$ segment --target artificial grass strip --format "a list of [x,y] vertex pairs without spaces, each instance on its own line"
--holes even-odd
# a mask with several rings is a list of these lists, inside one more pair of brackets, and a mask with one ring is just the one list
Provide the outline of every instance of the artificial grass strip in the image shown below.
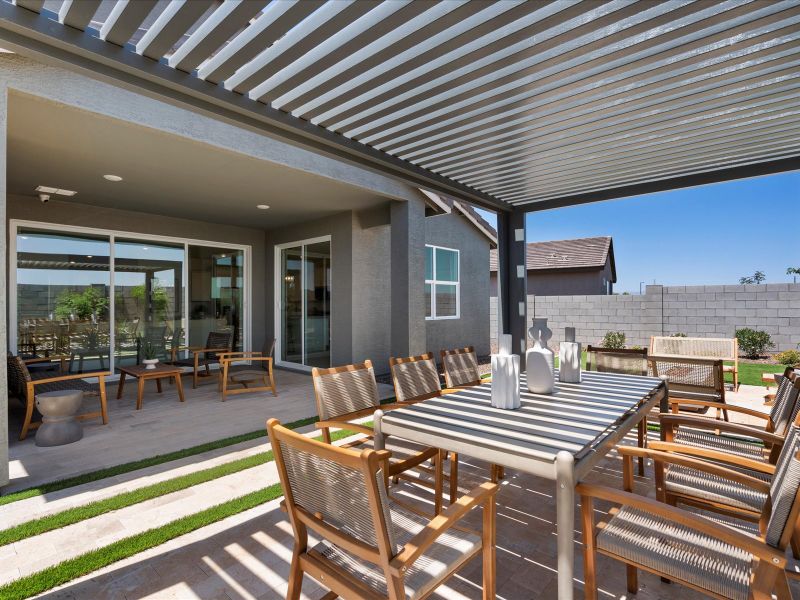
[[96,549],[33,574],[20,578],[0,587],[0,600],[21,600],[44,592],[82,576],[191,532],[252,508],[282,496],[281,484],[275,484],[209,508],[194,514],[183,517],[159,527],[114,542],[102,548]]
[[[202,444],[181,450],[134,461],[110,467],[14,492],[4,496],[0,496],[0,506],[37,496],[92,482],[196,455],[266,436],[266,428],[252,432],[238,435]],[[312,424],[317,421],[318,417],[310,417],[286,424],[286,428],[295,429]]]
[[[0,531],[0,546],[9,544],[89,519],[115,510],[119,510],[133,505],[248,469],[265,464],[274,460],[273,452],[269,450],[263,452],[143,487],[108,498],[25,522]],[[331,433],[331,441],[336,441],[356,434],[347,430],[340,430]]]

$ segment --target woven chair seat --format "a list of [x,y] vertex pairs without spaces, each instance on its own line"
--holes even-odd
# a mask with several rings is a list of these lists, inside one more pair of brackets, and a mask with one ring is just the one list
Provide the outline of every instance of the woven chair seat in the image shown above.
[[672,579],[684,581],[732,600],[748,600],[750,591],[750,580],[754,561],[752,555],[738,548],[679,524],[629,507],[622,507],[618,512],[597,535],[596,542],[600,550],[649,568]]
[[[665,475],[665,487],[668,492],[681,494],[687,496],[709,501],[719,502],[740,508],[757,512],[761,512],[767,499],[767,494],[752,489],[736,482],[711,474],[678,465],[671,465]],[[762,474],[760,478],[768,482],[767,476]]]
[[764,445],[758,440],[751,441],[722,435],[717,435],[710,431],[689,428],[681,426],[676,433],[674,442],[687,446],[721,451],[734,456],[761,461],[765,460]]
[[79,379],[71,379],[73,380],[58,381],[47,383],[43,383],[35,386],[35,394],[39,394],[47,392],[71,390],[81,390],[87,395],[100,395],[99,383],[92,383]]
[[234,371],[232,373],[229,368],[228,376],[229,380],[236,382],[247,382],[257,380],[261,380],[269,375],[268,371],[254,368],[249,366],[248,368]]
[[[404,582],[406,599],[413,600],[423,597],[438,584],[478,551],[481,541],[478,535],[458,529],[450,528],[436,539],[434,543],[418,558],[405,574]],[[389,596],[383,571],[376,565],[359,560],[333,544],[323,541],[314,548],[338,567],[384,596]],[[402,546],[429,524],[430,519],[414,513],[395,503],[390,501],[389,508],[396,543]]]

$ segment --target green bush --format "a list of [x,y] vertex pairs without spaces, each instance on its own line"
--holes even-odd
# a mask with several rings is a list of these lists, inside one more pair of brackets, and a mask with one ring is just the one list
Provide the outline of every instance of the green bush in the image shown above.
[[735,336],[738,341],[740,349],[746,357],[752,359],[759,358],[764,355],[767,349],[774,347],[771,337],[767,332],[755,330],[750,328],[736,329]]
[[788,350],[775,354],[774,357],[777,363],[787,366],[794,366],[800,364],[800,351],[796,350]]
[[600,345],[605,348],[618,349],[625,349],[626,337],[623,332],[615,331],[608,331],[605,335]]
[[680,332],[670,335],[672,336],[669,337],[686,338],[687,336],[687,334]]

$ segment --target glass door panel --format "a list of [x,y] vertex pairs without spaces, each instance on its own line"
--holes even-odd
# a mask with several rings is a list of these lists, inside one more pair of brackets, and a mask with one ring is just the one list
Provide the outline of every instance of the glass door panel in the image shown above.
[[58,233],[20,227],[17,233],[17,347],[20,354],[33,356],[66,355],[71,372],[91,371],[109,368],[110,330],[109,298],[110,282],[110,245],[108,237]]
[[115,239],[114,246],[115,262],[114,291],[115,337],[115,366],[140,364],[148,348],[154,352],[156,358],[163,361],[171,357],[171,347],[184,345],[183,306],[184,302],[183,281],[184,247],[131,240]]
[[326,241],[321,243],[310,244],[304,247],[304,288],[305,294],[304,325],[304,365],[326,368],[330,366],[330,242]]
[[303,364],[303,277],[302,246],[282,249],[280,255],[281,308],[280,323],[280,360],[284,362]]
[[232,338],[232,350],[243,351],[243,330],[244,254],[242,250],[189,245],[189,334],[189,345],[195,347],[205,347],[209,332],[229,332]]

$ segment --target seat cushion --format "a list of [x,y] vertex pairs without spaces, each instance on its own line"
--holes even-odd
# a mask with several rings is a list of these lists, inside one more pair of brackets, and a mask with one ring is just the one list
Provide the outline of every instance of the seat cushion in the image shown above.
[[631,562],[644,566],[675,580],[687,582],[724,597],[736,600],[747,600],[749,596],[751,570],[754,563],[752,555],[737,548],[689,528],[629,507],[622,507],[599,532],[596,539],[598,549]]
[[683,427],[679,427],[674,439],[676,443],[693,447],[721,451],[739,457],[760,461],[765,460],[764,446],[760,441],[721,435],[717,435],[712,431]]
[[[708,501],[720,502],[731,506],[756,512],[761,512],[767,499],[767,493],[756,491],[746,486],[727,479],[690,468],[676,465],[670,465],[666,472],[665,481],[665,487],[668,492]],[[763,479],[767,476],[759,474],[759,478]]]
[[[479,536],[469,532],[451,528],[441,535],[437,539],[413,564],[404,576],[405,596],[410,600],[423,597],[480,550],[481,540]],[[331,543],[324,541],[315,546],[315,550],[334,563],[338,568],[364,583],[384,596],[388,594],[387,586],[383,571],[376,565],[359,560]],[[394,502],[390,502],[389,507],[396,542],[402,546],[418,533],[429,523],[430,519],[419,515]]]

